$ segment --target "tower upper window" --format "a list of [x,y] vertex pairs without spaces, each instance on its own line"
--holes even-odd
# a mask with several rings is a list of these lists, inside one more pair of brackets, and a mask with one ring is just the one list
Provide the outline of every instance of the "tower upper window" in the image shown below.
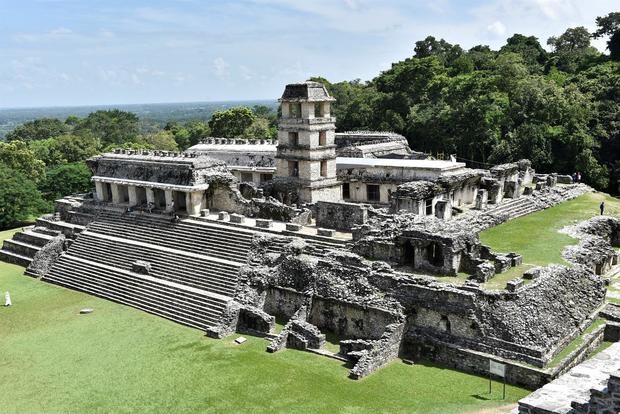
[[289,109],[290,117],[293,118],[301,118],[302,114],[301,105],[301,103],[296,102],[293,102],[289,103]]

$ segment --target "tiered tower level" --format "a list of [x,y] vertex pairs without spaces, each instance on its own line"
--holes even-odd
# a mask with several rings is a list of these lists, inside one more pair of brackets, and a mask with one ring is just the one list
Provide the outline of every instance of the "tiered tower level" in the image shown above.
[[341,199],[341,186],[337,179],[335,132],[335,118],[330,115],[330,103],[336,100],[331,97],[324,86],[317,82],[308,81],[303,83],[287,85],[281,99],[281,116],[278,133],[278,143],[276,158],[276,178],[288,180],[296,188],[300,202],[313,203],[319,201],[337,201]]

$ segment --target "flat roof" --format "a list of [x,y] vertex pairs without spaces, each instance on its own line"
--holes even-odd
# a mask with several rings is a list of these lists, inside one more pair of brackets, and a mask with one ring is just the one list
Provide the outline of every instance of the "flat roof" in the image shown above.
[[243,152],[252,153],[271,152],[275,153],[277,148],[277,144],[209,144],[206,143],[194,145],[185,151],[189,152],[200,151],[223,152]]
[[363,167],[367,168],[372,167],[391,167],[417,169],[443,170],[451,170],[465,168],[467,164],[460,162],[456,162],[436,160],[395,159],[373,158],[360,158],[336,157],[336,163],[339,168],[349,168]]

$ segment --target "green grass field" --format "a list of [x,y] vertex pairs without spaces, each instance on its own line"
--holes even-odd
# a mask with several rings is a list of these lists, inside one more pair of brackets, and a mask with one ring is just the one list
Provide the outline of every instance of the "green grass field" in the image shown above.
[[590,218],[599,214],[599,203],[605,199],[606,209],[606,215],[620,216],[620,200],[601,193],[589,193],[549,209],[515,219],[484,231],[479,234],[482,242],[498,252],[517,252],[523,256],[523,264],[495,277],[484,286],[488,288],[503,288],[508,280],[518,277],[529,267],[554,263],[561,264],[568,264],[560,255],[566,246],[577,243],[577,240],[565,234],[557,232],[562,228]]
[[[504,406],[525,396],[529,392],[509,385],[506,400],[501,400],[501,386],[496,386],[492,395],[486,394],[488,379],[427,364],[408,365],[398,360],[368,378],[358,381],[347,379],[348,369],[338,361],[299,351],[287,350],[274,354],[265,353],[267,340],[251,337],[244,345],[234,345],[231,338],[220,340],[207,339],[201,331],[185,327],[131,308],[22,276],[22,267],[0,263],[0,292],[11,291],[13,307],[0,307],[0,413],[131,413],[248,412],[369,413],[383,412],[420,413],[464,413]],[[94,314],[80,315],[79,310],[86,307],[95,308]],[[9,237],[12,232],[2,232],[0,237]]]

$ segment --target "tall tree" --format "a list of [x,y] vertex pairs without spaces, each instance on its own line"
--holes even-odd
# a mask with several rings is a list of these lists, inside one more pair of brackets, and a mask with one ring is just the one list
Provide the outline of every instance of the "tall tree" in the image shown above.
[[40,194],[36,187],[35,183],[19,171],[8,168],[0,164],[0,229],[4,229],[13,227],[29,220],[34,216],[38,214],[45,208],[45,204],[42,199]]
[[101,110],[91,113],[76,126],[76,132],[88,131],[100,140],[101,144],[105,146],[112,144],[120,144],[133,141],[138,135],[140,130],[139,125],[139,118],[133,113],[114,109],[112,110]]
[[213,135],[219,137],[233,138],[242,136],[247,128],[253,123],[256,118],[255,114],[250,108],[244,107],[236,107],[221,111],[215,112],[209,122],[209,127]]
[[59,136],[68,132],[70,127],[58,119],[52,118],[43,118],[30,121],[18,126],[6,135],[6,141],[31,141],[48,139]]
[[598,38],[606,36],[610,36],[607,43],[608,49],[610,52],[610,58],[615,61],[620,61],[620,12],[613,12],[605,16],[596,18],[596,22],[598,29],[593,35],[594,38]]
[[7,143],[0,142],[0,166],[18,171],[32,181],[36,182],[43,178],[45,173],[45,164],[40,160],[36,159],[33,151],[29,148],[27,143],[22,141],[14,141]]
[[557,37],[550,37],[547,42],[553,49],[553,64],[563,71],[571,73],[574,73],[598,57],[599,53],[595,48],[591,46],[591,36],[588,30],[584,27],[580,26],[581,27],[569,28],[563,34]]

